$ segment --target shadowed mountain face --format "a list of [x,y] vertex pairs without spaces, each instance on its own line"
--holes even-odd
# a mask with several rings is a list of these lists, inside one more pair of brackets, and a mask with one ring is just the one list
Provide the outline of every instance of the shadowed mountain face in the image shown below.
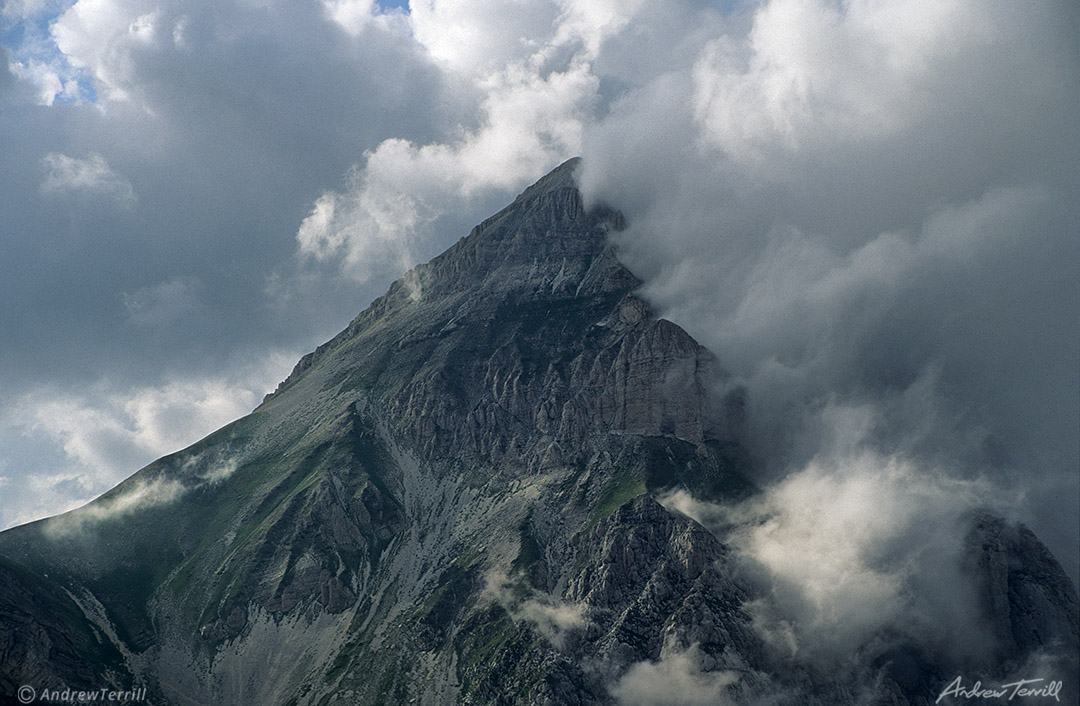
[[[606,234],[622,225],[620,214],[600,207],[587,211],[573,183],[574,160],[551,173],[436,259],[407,273],[336,337],[306,357],[256,411],[187,449],[159,460],[81,510],[0,533],[0,698],[9,698],[19,686],[88,688],[146,686],[150,702],[166,704],[623,704],[745,702],[846,704],[931,702],[956,669],[973,666],[999,676],[1037,656],[1075,658],[1077,639],[1075,590],[1031,533],[982,517],[973,526],[969,555],[999,649],[975,666],[896,645],[866,655],[855,671],[830,674],[780,655],[756,630],[752,606],[769,592],[712,532],[652,499],[658,491],[679,487],[713,502],[733,502],[755,493],[737,438],[742,406],[739,392],[718,396],[725,375],[717,360],[676,325],[656,318],[634,292],[640,282],[614,258]],[[650,670],[685,686],[685,693],[657,701],[635,686]]]

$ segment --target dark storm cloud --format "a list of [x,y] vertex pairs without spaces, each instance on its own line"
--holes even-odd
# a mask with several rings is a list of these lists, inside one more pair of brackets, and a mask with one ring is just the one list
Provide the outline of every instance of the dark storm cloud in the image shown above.
[[[7,254],[2,265],[6,314],[2,356],[57,378],[86,378],[92,368],[105,376],[117,361],[146,370],[185,363],[232,348],[238,334],[265,345],[283,332],[261,296],[267,274],[290,259],[295,231],[318,190],[339,182],[353,159],[389,134],[437,139],[433,116],[450,107],[441,78],[407,38],[375,26],[351,37],[327,19],[319,6],[283,3],[261,8],[245,3],[174,3],[149,13],[143,3],[82,3],[74,6],[53,25],[60,44],[81,61],[108,101],[47,106],[8,102],[0,119],[4,138],[2,208]],[[189,318],[190,328],[136,332],[129,327],[131,296],[184,279],[201,281],[202,310]],[[348,313],[337,310],[317,319],[320,328]],[[195,330],[202,349],[172,345],[178,340],[192,340]],[[141,18],[143,37],[128,27]],[[73,359],[94,359],[72,369]]]

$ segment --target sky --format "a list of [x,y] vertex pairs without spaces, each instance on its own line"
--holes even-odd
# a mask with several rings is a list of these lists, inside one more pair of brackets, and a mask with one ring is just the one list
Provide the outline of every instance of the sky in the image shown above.
[[[1046,0],[730,0],[427,0],[397,4],[353,0],[4,0],[0,15],[0,528],[80,506],[160,455],[178,450],[254,408],[304,354],[336,333],[405,270],[436,255],[565,158],[583,156],[579,178],[587,197],[622,209],[630,227],[615,239],[622,259],[646,282],[642,296],[712,349],[748,396],[747,437],[777,532],[744,545],[764,565],[811,588],[782,550],[805,537],[806,497],[848,508],[819,552],[850,538],[910,536],[913,527],[938,527],[977,504],[1031,524],[1075,579],[1080,565],[1080,312],[1080,24],[1075,3]],[[856,567],[874,553],[864,541],[842,552]],[[868,573],[811,578],[844,587]],[[896,508],[885,527],[871,523],[880,506]]]

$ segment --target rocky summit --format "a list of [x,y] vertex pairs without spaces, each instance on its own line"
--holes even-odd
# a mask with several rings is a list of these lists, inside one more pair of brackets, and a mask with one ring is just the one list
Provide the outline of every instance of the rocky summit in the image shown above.
[[[958,673],[999,683],[1031,664],[1051,665],[1062,675],[1076,662],[1078,634],[1076,590],[1032,534],[985,514],[972,519],[966,561],[977,580],[969,603],[984,616],[993,648],[973,658],[877,635],[839,669],[783,651],[759,621],[771,588],[726,544],[725,537],[658,501],[675,488],[720,506],[755,496],[751,465],[738,440],[744,403],[716,357],[634,295],[641,282],[616,259],[608,235],[624,226],[621,214],[602,206],[587,208],[573,180],[574,159],[546,176],[440,256],[409,271],[336,337],[299,361],[291,375],[250,414],[178,453],[159,459],[84,508],[0,533],[0,698],[14,702],[20,689],[135,690],[153,704],[765,704],[932,704]],[[1076,699],[1077,683],[1066,679],[1060,699]]]

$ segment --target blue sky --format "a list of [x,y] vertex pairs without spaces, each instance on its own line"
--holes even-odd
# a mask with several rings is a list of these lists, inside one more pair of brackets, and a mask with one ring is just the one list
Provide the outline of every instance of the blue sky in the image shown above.
[[1077,291],[1078,69],[1075,2],[763,0],[759,2],[536,0],[425,0],[406,12],[363,0],[7,0],[0,14],[0,324],[0,527],[27,521],[87,502],[159,455],[177,450],[254,407],[303,354],[334,334],[408,267],[432,257],[556,164],[582,154],[585,191],[624,210],[632,223],[619,245],[655,305],[713,349],[751,396],[750,436],[766,484],[828,459],[901,458],[904,468],[991,484],[1007,515],[1031,522],[1076,574],[1080,453],[1080,295]]

